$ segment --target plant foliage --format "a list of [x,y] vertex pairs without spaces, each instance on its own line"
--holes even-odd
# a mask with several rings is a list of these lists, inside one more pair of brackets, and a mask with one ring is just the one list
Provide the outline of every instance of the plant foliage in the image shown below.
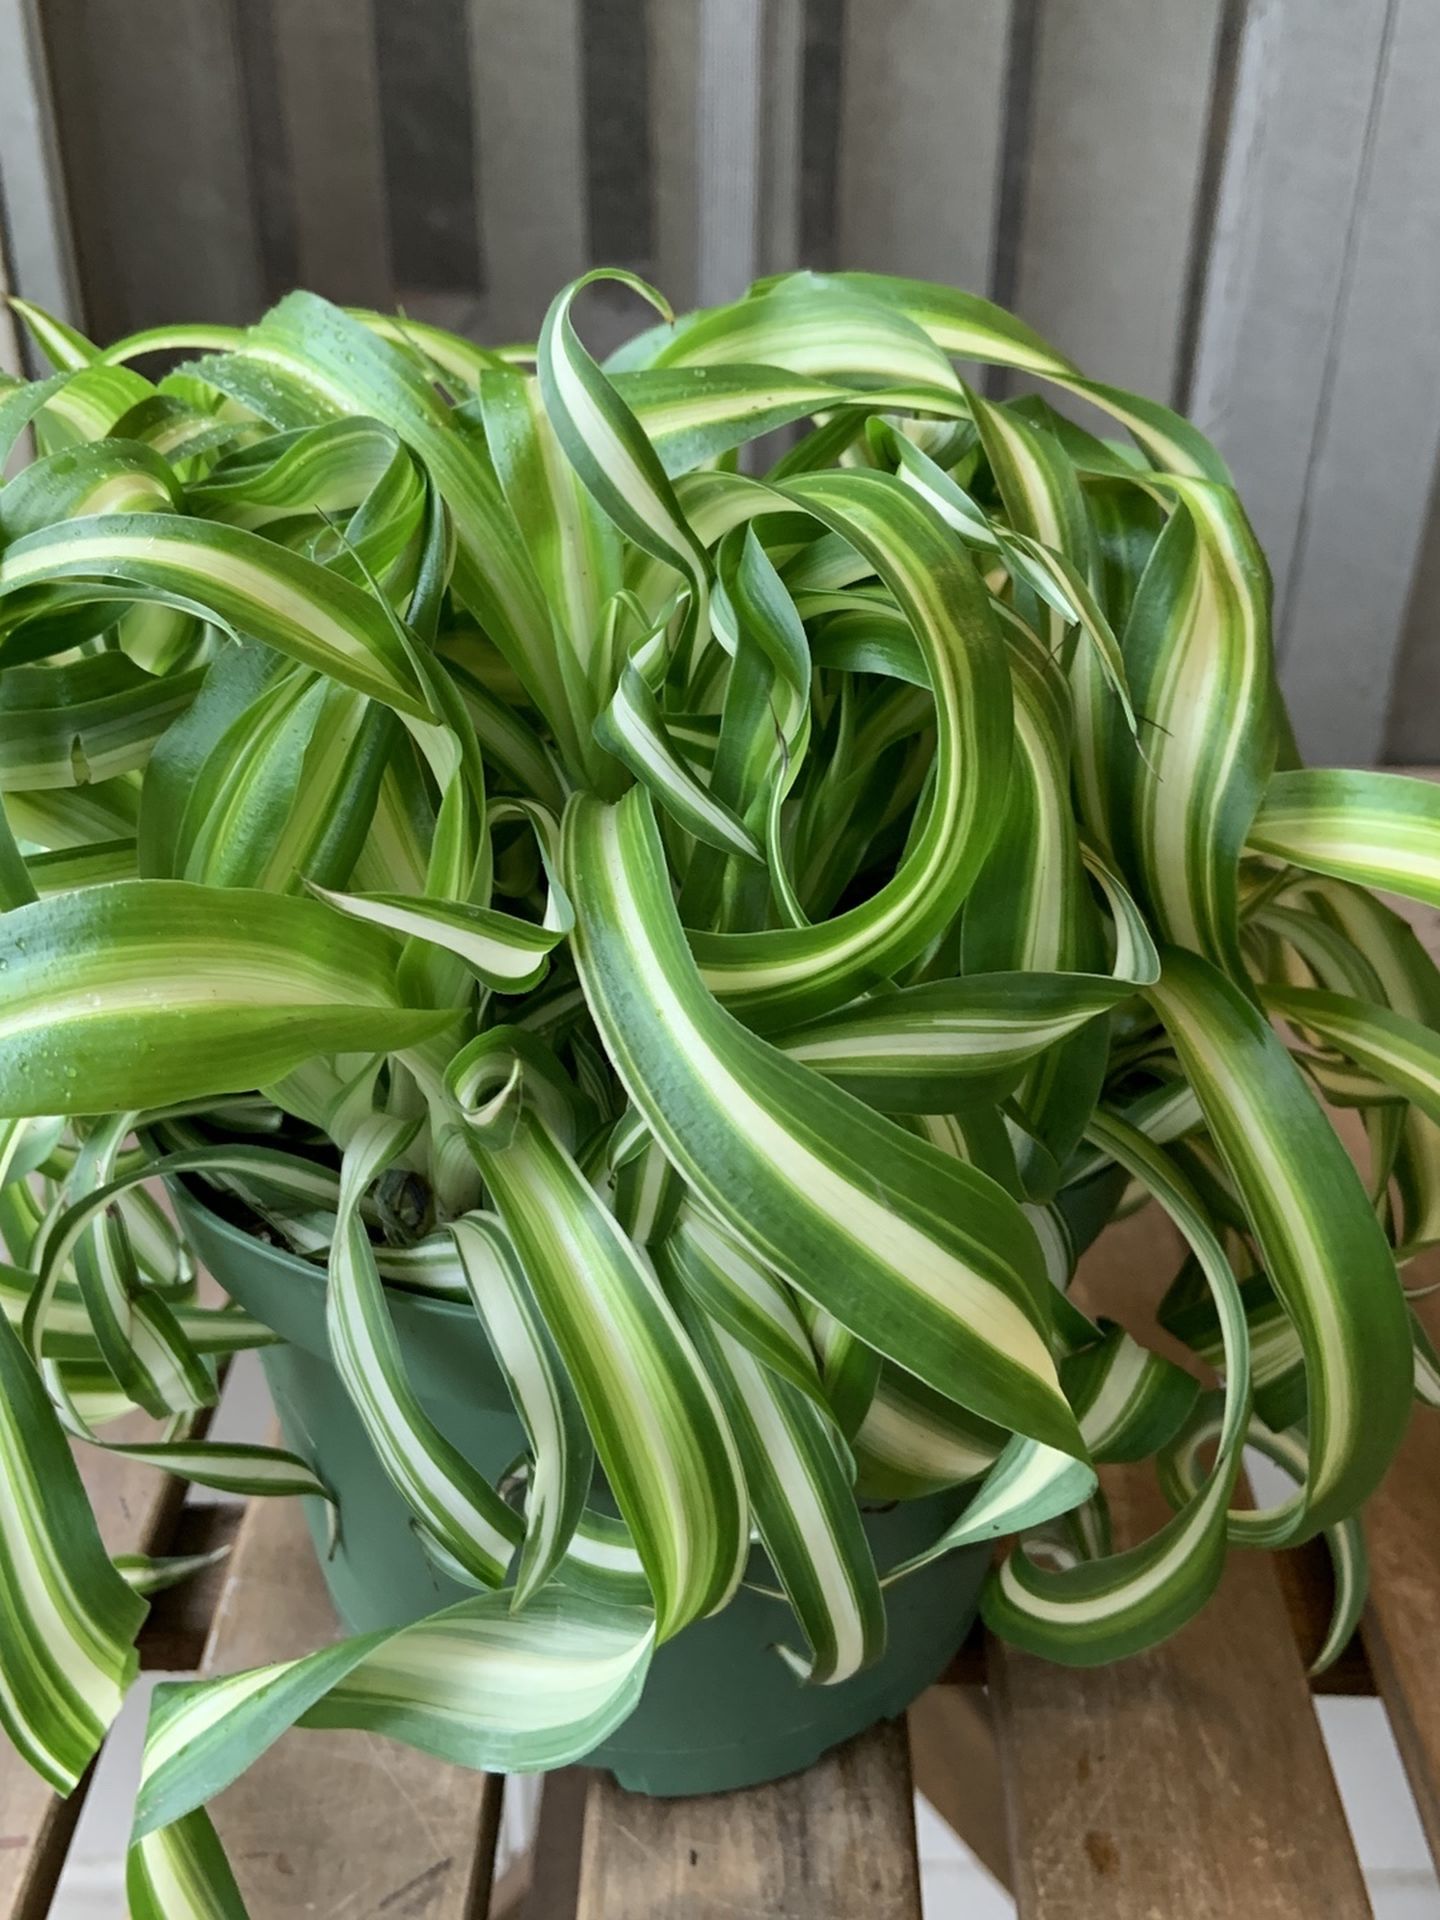
[[[799,274],[716,310],[658,323],[598,366],[558,295],[536,348],[490,352],[431,328],[292,295],[250,330],[168,328],[103,350],[29,311],[53,375],[0,390],[3,451],[32,428],[38,453],[0,491],[0,1336],[0,1722],[57,1788],[74,1785],[119,1705],[154,1569],[107,1560],[71,1459],[130,1407],[157,1416],[156,1439],[126,1451],[205,1485],[328,1498],[306,1460],[197,1436],[224,1355],[272,1337],[237,1308],[200,1304],[192,1259],[152,1191],[157,1176],[203,1182],[327,1271],[334,1361],[424,1546],[472,1595],[418,1626],[348,1640],[278,1668],[161,1690],[152,1722],[130,1879],[135,1914],[237,1914],[240,1902],[201,1805],[290,1724],[368,1727],[477,1766],[546,1767],[588,1752],[637,1699],[652,1647],[727,1602],[758,1536],[796,1617],[790,1663],[813,1684],[841,1682],[884,1649],[887,1584],[957,1546],[1018,1534],[983,1603],[992,1630],[1059,1661],[1108,1660],[1156,1642],[1204,1603],[1230,1546],[1330,1536],[1342,1574],[1331,1652],[1352,1623],[1364,1576],[1353,1517],[1437,1376],[1396,1269],[1440,1232],[1440,974],[1369,885],[1440,900],[1440,800],[1419,781],[1301,769],[1276,692],[1265,566],[1215,450],[1167,409],[1091,381],[1010,316],[974,297],[910,281]],[[490,1484],[433,1426],[413,1390],[386,1303],[400,1284],[472,1304],[495,1347],[530,1444],[523,1501]],[[1078,1253],[1117,1207],[1152,1197],[1190,1247],[1160,1316],[1196,1357],[1189,1373],[1067,1296]],[[963,1517],[906,1568],[874,1565],[860,1505],[970,1485]],[[1112,1548],[1095,1465],[1156,1458],[1175,1513],[1153,1540]],[[964,383],[957,362],[1008,369],[1107,413],[1116,437],[1098,438],[1034,395],[997,403]],[[1267,1512],[1231,1508],[1247,1442],[1287,1468],[1294,1494]],[[1321,1100],[1358,1108],[1370,1145],[1363,1176],[1337,1139]]]

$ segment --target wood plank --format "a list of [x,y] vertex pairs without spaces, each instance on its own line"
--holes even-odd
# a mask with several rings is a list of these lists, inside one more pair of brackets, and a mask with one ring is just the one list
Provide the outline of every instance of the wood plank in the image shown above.
[[[84,1782],[68,1800],[61,1801],[19,1757],[9,1743],[0,1738],[0,1920],[41,1920],[46,1913],[89,1782]],[[78,1450],[82,1476],[94,1504],[104,1542],[111,1553],[163,1553],[171,1540],[185,1492],[182,1484],[156,1471],[89,1446]],[[107,1435],[117,1441],[151,1436],[156,1428],[142,1416],[134,1416]]]
[[675,5],[673,0],[648,0],[646,23],[651,156],[651,186],[655,282],[679,312],[696,303],[698,279],[698,151],[694,121],[699,82],[699,15],[694,5]]
[[[1370,1600],[1361,1628],[1364,1644],[1397,1741],[1432,1854],[1440,1861],[1440,1672],[1434,1654],[1440,1639],[1440,1419],[1433,1410],[1416,1406],[1406,1438],[1388,1476],[1365,1510],[1364,1526],[1371,1567]],[[1403,911],[1434,958],[1440,958],[1440,914],[1420,903],[1403,903]],[[1406,1268],[1406,1285],[1417,1292],[1440,1283],[1440,1249],[1430,1249]],[[1415,1299],[1415,1309],[1432,1340],[1440,1337],[1440,1296]]]
[[1011,1886],[1009,1846],[993,1715],[988,1699],[982,1688],[944,1685],[930,1688],[913,1702],[906,1715],[915,1787],[1002,1888]]
[[[1440,267],[1430,246],[1440,135],[1427,108],[1440,74],[1440,18],[1424,0],[1262,0],[1249,8],[1242,40],[1228,152],[1198,333],[1191,410],[1230,460],[1268,553],[1276,585],[1281,673],[1305,754],[1322,761],[1367,764],[1381,753],[1410,588],[1429,522],[1430,485],[1440,433],[1440,364],[1430,347],[1430,317],[1440,293]],[[1419,698],[1429,686],[1420,667],[1412,686],[1399,686],[1395,706],[1412,716],[1396,750],[1440,749],[1440,733],[1423,731]]]
[[[4,229],[3,165],[0,165],[0,372],[14,378],[24,378],[26,370],[22,357],[19,335],[14,316],[8,304],[8,297],[14,290],[14,283],[8,262],[8,237]],[[6,468],[0,471],[0,478],[8,477],[9,463]],[[18,450],[12,450],[11,462]]]
[[[1244,1913],[1248,1920],[1350,1920],[1371,1911],[1273,1566],[1258,1553],[1232,1552],[1219,1590],[1201,1615],[1162,1647],[1107,1668],[1071,1671],[992,1642],[988,1664],[1009,1816],[1016,1899],[1021,1920],[1151,1920],[1208,1920],[1217,1913]],[[1151,1208],[1111,1228],[1086,1258],[1076,1284],[1087,1311],[1107,1310],[1139,1330],[1180,1253],[1174,1230]],[[1126,1468],[1105,1473],[1117,1535],[1122,1544],[1153,1532],[1170,1513],[1148,1470]]]
[[757,272],[760,243],[764,108],[764,0],[698,0],[697,189],[697,297],[702,305],[737,299]]
[[802,0],[701,0],[682,6],[651,0],[647,22],[654,217],[655,277],[676,308],[737,298],[759,273],[791,268],[799,261],[804,17]]
[[1253,0],[1245,10],[1225,153],[1197,332],[1189,409],[1231,464],[1269,559],[1279,605],[1285,606],[1301,525],[1311,459],[1327,391],[1337,307],[1352,230],[1389,7],[1388,0]]
[[167,0],[47,0],[45,15],[57,114],[69,186],[86,324],[103,340],[131,328],[178,319],[249,321],[262,305],[262,280],[248,160],[248,135],[236,42],[234,0],[176,7]]
[[375,36],[371,11],[348,0],[308,0],[304,6],[278,6],[270,11],[274,61],[288,161],[298,282],[340,303],[389,306],[393,301]]
[[428,0],[423,8],[375,4],[364,6],[373,33],[379,85],[380,139],[389,260],[394,286],[392,300],[417,313],[417,301],[437,294],[477,301],[482,282],[475,154],[474,104],[471,85],[469,0]]
[[806,1772],[762,1788],[669,1801],[628,1794],[607,1775],[594,1774],[586,1807],[578,1920],[735,1920],[738,1915],[773,1916],[773,1920],[919,1920],[920,1904],[908,1757],[903,1722],[882,1724],[832,1752]]
[[488,329],[493,340],[535,336],[551,296],[587,265],[581,18],[578,0],[473,0],[471,69],[475,103],[479,201]]
[[1435,645],[1436,624],[1440,619],[1440,482],[1432,482],[1426,526],[1410,587],[1410,596],[1397,659],[1383,754],[1385,763],[1400,765],[1440,757],[1440,731],[1436,717],[1440,712],[1440,648]]
[[887,5],[849,5],[845,12],[837,201],[836,261],[844,267],[929,277],[984,292],[990,287],[999,204],[1011,10],[1007,0],[889,0]]
[[0,1746],[0,1920],[45,1920],[83,1802],[88,1778],[68,1800],[61,1800],[43,1786],[6,1743]]
[[[1208,1920],[1217,1913],[1243,1913],[1251,1920],[1365,1916],[1371,1909],[1273,1571],[1259,1555],[1234,1553],[1219,1591],[1202,1615],[1161,1648],[1107,1668],[1068,1671],[997,1644],[989,1655],[1020,1920],[1088,1920],[1099,1911],[1117,1920],[1164,1914],[1167,1920]],[[1169,1509],[1140,1472],[1106,1476],[1121,1537],[1134,1538],[1162,1523]]]
[[762,173],[758,270],[765,272],[789,271],[801,263],[802,147],[804,110],[806,10],[804,0],[767,0],[762,51]]
[[[215,1820],[251,1912],[275,1920],[342,1913],[352,1920],[422,1912],[428,1920],[469,1920],[486,1909],[501,1791],[500,1779],[443,1764],[383,1738],[353,1733],[302,1731],[288,1734],[214,1803]],[[308,1652],[338,1632],[298,1501],[256,1500],[247,1509],[205,1661],[205,1672],[227,1672]]]
[[[1416,1407],[1405,1442],[1384,1483],[1367,1507],[1363,1523],[1371,1565],[1370,1600],[1362,1627],[1366,1650],[1391,1722],[1432,1854],[1440,1861],[1440,1666],[1435,1657],[1440,1641],[1440,1419],[1433,1410]],[[1407,1279],[1420,1286],[1440,1281],[1440,1254],[1431,1251],[1407,1269]],[[1440,1336],[1440,1318],[1434,1299],[1417,1303],[1432,1337]]]
[[170,1673],[195,1671],[200,1666],[221,1595],[228,1577],[228,1563],[244,1513],[243,1502],[227,1500],[188,1504],[182,1508],[164,1551],[180,1556],[223,1553],[225,1557],[173,1587],[163,1589],[154,1596],[138,1640],[142,1668]]
[[1430,485],[1440,444],[1440,355],[1435,351],[1433,321],[1440,304],[1440,253],[1433,240],[1440,209],[1440,124],[1433,107],[1440,84],[1440,13],[1430,0],[1394,0],[1331,357],[1327,406],[1314,450],[1295,569],[1278,643],[1281,672],[1302,752],[1323,763],[1371,765],[1382,751],[1394,670],[1410,589],[1427,522]]
[[[1038,10],[1013,285],[1009,292],[1017,311],[1092,374],[1168,401],[1175,391],[1199,189],[1210,127],[1211,93],[1224,0],[1093,0],[1081,9],[1060,0],[1042,0]],[[1143,183],[1143,218],[1137,218],[1136,189]]]
[[[0,215],[3,219],[11,288],[63,318],[74,321],[78,308],[68,204],[55,129],[51,83],[37,0],[0,0]],[[0,340],[0,363],[13,370],[4,340]],[[7,324],[1,332],[14,336]]]

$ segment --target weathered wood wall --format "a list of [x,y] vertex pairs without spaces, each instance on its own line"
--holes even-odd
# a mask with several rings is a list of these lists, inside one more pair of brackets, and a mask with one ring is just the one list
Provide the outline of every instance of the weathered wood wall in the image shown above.
[[0,0],[0,171],[12,283],[104,335],[180,314],[242,319],[295,281],[344,300],[397,304],[493,339],[533,330],[550,290],[593,260],[620,262],[652,275],[678,305],[737,293],[755,274],[794,264],[860,266],[950,279],[1004,299],[1095,372],[1189,407],[1230,458],[1272,560],[1282,674],[1306,752],[1337,763],[1440,757],[1440,493],[1433,486],[1440,421],[1440,17],[1435,0],[408,0]]

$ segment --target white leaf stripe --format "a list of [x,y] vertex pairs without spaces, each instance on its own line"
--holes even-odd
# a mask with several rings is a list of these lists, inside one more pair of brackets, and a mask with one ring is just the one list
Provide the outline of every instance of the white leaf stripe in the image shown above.
[[[5,986],[0,1005],[0,1107],[12,1114],[110,1111],[255,1088],[315,1053],[404,1046],[440,1029],[447,1013],[400,1005],[393,941],[314,902],[232,888],[207,888],[180,881],[137,880],[55,896],[5,914],[0,940]],[[165,1045],[183,1032],[184,1045]]]
[[1104,1341],[1070,1357],[1062,1368],[1062,1382],[1079,1419],[1082,1433],[1093,1458],[1102,1461],[1138,1460],[1150,1457],[1173,1438],[1192,1410],[1198,1393],[1198,1383],[1176,1365],[1141,1345],[1119,1327],[1106,1327]]
[[462,958],[484,982],[498,991],[516,993],[538,984],[546,969],[546,957],[564,934],[564,927],[546,928],[494,909],[466,903],[395,894],[345,894],[311,884],[311,891],[338,910],[403,935],[426,940]]
[[540,385],[552,426],[581,478],[611,520],[643,550],[671,563],[689,579],[697,595],[697,616],[702,613],[708,573],[708,560],[686,521],[658,457],[618,393],[580,343],[569,314],[575,296],[591,281],[606,277],[627,284],[664,311],[660,297],[632,274],[603,270],[582,277],[555,298],[543,325],[536,359]]
[[1429,1026],[1350,995],[1298,988],[1265,987],[1261,992],[1265,1006],[1298,1028],[1317,1035],[1415,1103],[1431,1119],[1440,1123],[1440,1040]]
[[886,1586],[957,1548],[1038,1525],[1083,1503],[1095,1489],[1096,1477],[1092,1468],[1072,1456],[1017,1435],[1008,1444],[960,1518],[929,1549],[886,1572]]
[[334,1503],[333,1493],[302,1458],[287,1450],[220,1441],[157,1441],[152,1444],[100,1442],[88,1430],[83,1437],[104,1445],[106,1451],[173,1474],[203,1486],[247,1496],[315,1496]]

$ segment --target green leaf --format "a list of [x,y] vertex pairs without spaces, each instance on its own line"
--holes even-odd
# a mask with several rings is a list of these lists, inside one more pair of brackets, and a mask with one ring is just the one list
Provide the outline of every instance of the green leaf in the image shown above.
[[274,1079],[315,1053],[404,1047],[442,1029],[449,1014],[400,1005],[395,976],[395,949],[384,934],[366,929],[315,902],[172,881],[131,881],[55,896],[7,914],[0,929],[0,1110],[10,1113],[104,1112],[248,1089]]
[[1100,1112],[1092,1119],[1089,1136],[1160,1202],[1192,1247],[1212,1297],[1223,1334],[1225,1393],[1215,1458],[1209,1472],[1187,1503],[1151,1538],[1119,1552],[1108,1552],[1057,1568],[1041,1566],[1019,1545],[990,1579],[983,1601],[983,1615],[991,1630],[1007,1640],[1067,1665],[1094,1665],[1156,1644],[1192,1616],[1214,1591],[1224,1564],[1228,1502],[1240,1469],[1250,1417],[1249,1351],[1244,1306],[1232,1269],[1196,1195],[1160,1149],[1113,1114]]
[[1440,786],[1430,781],[1396,774],[1305,769],[1275,773],[1247,837],[1249,847],[1308,870],[1385,889],[1440,907]]
[[720,1391],[739,1448],[760,1539],[810,1644],[808,1658],[789,1654],[788,1661],[813,1683],[836,1685],[882,1656],[887,1621],[880,1586],[853,1491],[853,1464],[828,1413],[819,1409],[814,1398],[756,1360],[746,1346],[696,1308],[686,1319]]
[[570,1550],[590,1486],[594,1451],[579,1403],[509,1237],[498,1217],[472,1211],[449,1226],[471,1301],[484,1326],[525,1427],[532,1460],[527,1499],[525,1535],[516,1572],[513,1604],[520,1609],[541,1589]]
[[640,1694],[654,1641],[654,1617],[647,1611],[552,1588],[537,1597],[521,1616],[511,1613],[504,1593],[478,1594],[416,1624],[344,1640],[299,1660],[212,1680],[162,1686],[152,1704],[130,1860],[130,1891],[165,1920],[244,1916],[209,1821],[194,1811],[237,1776],[290,1727],[353,1728],[397,1739],[452,1764],[508,1772],[552,1768],[583,1758],[626,1717]]
[[73,1789],[107,1732],[139,1663],[132,1643],[147,1608],[112,1565],[103,1547],[70,1450],[35,1369],[7,1320],[0,1316],[0,1598],[7,1624],[0,1678],[0,1724],[26,1760],[61,1793]]
[[14,626],[17,604],[23,617],[26,601],[4,599],[41,586],[66,583],[67,605],[92,600],[154,601],[183,608],[240,635],[248,634],[407,714],[429,719],[429,703],[408,647],[399,636],[392,616],[368,593],[313,562],[246,531],[165,514],[104,514],[65,522],[12,543],[0,557],[0,621]]
[[1405,1428],[1412,1371],[1410,1330],[1394,1262],[1357,1172],[1281,1043],[1251,1002],[1200,959],[1171,949],[1150,998],[1164,1020],[1217,1148],[1245,1209],[1266,1274],[1300,1335],[1307,1370],[1309,1467],[1303,1500],[1312,1532],[1352,1511],[1381,1479]]
[[466,1116],[470,1146],[578,1395],[611,1490],[633,1536],[654,1595],[660,1639],[724,1604],[740,1576],[747,1543],[744,1494],[735,1447],[713,1387],[649,1266],[586,1181],[556,1129],[552,1094],[536,1079],[531,1049],[497,1028],[460,1051],[447,1073],[450,1088]]
[[893,875],[871,898],[817,925],[754,933],[696,934],[692,943],[709,987],[744,1017],[772,1029],[818,1015],[851,999],[920,954],[953,918],[978,874],[999,826],[995,797],[1003,792],[1009,764],[1012,706],[1003,644],[980,576],[939,516],[889,475],[844,472],[796,479],[775,492],[792,505],[802,506],[863,554],[893,594],[919,646],[934,697],[937,740],[928,804]]
[[328,1271],[326,1324],[332,1358],[377,1458],[410,1510],[417,1533],[428,1547],[438,1548],[442,1562],[487,1587],[499,1587],[524,1529],[518,1516],[429,1419],[410,1384],[359,1203],[371,1183],[412,1139],[418,1123],[374,1115],[360,1125],[346,1152]]
[[986,1178],[940,1155],[788,1060],[737,1024],[708,994],[687,951],[673,907],[652,815],[639,788],[613,809],[579,796],[566,816],[564,869],[578,919],[572,943],[589,1007],[633,1102],[684,1176],[758,1259],[777,1269],[863,1339],[964,1405],[1063,1447],[1081,1445],[1046,1349],[1042,1270],[1033,1236],[1012,1201]]

